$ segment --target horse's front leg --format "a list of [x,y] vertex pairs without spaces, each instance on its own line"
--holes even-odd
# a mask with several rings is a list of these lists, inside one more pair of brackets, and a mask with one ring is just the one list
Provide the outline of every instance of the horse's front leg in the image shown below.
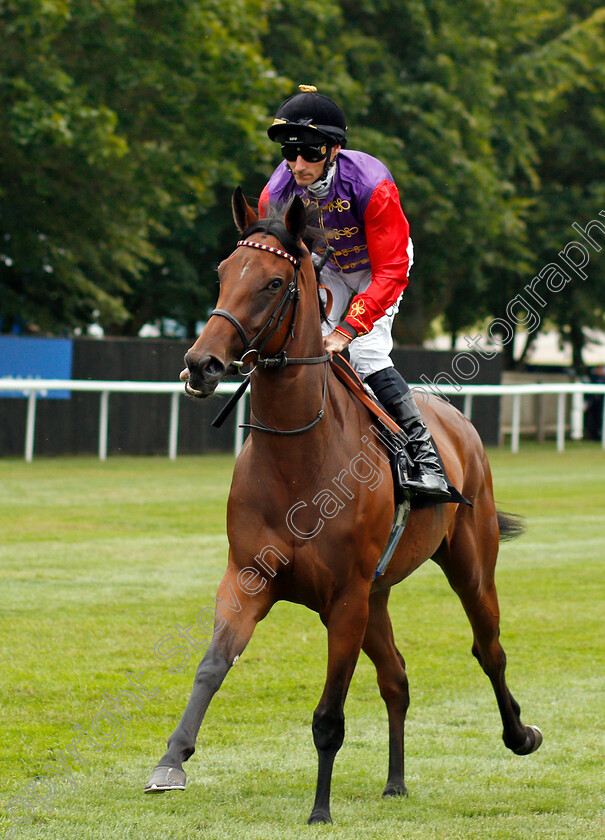
[[349,587],[333,603],[327,616],[321,616],[328,629],[328,654],[327,677],[322,697],[314,713],[312,731],[318,754],[318,774],[315,802],[308,824],[331,822],[330,805],[330,789],[334,759],[344,740],[344,704],[349,685],[357,662],[368,619],[368,603],[370,583],[359,579],[356,584]]
[[258,622],[267,614],[273,603],[267,587],[260,592],[251,595],[238,584],[237,568],[230,564],[218,588],[213,638],[196,672],[192,692],[184,712],[176,728],[168,740],[168,749],[158,763],[145,787],[146,793],[157,793],[175,789],[184,789],[187,777],[181,765],[195,752],[195,742],[207,708],[231,667],[244,650]]

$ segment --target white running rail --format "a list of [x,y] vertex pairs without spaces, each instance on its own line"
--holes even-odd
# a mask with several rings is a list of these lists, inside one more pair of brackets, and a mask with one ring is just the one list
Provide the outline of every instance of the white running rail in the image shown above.
[[[107,460],[107,445],[109,397],[111,393],[140,393],[171,394],[168,445],[168,457],[173,460],[177,457],[180,400],[184,395],[183,383],[177,382],[104,381],[0,378],[0,392],[20,392],[28,399],[25,439],[25,461],[33,461],[35,435],[37,398],[39,394],[53,390],[89,392],[100,392],[98,454],[101,460]],[[463,413],[471,420],[474,397],[493,396],[513,396],[511,439],[511,452],[516,453],[519,449],[521,418],[521,401],[524,396],[540,394],[557,394],[557,450],[564,451],[567,408],[567,395],[605,394],[605,384],[571,383],[488,385],[462,385],[458,388],[451,385],[410,385],[417,390],[428,391],[449,396],[460,396],[464,398]],[[234,450],[236,456],[242,448],[244,436],[240,424],[244,422],[247,394],[237,404]],[[237,390],[239,383],[220,383],[215,393],[228,396]],[[605,414],[604,410],[601,437],[602,446],[605,450]]]

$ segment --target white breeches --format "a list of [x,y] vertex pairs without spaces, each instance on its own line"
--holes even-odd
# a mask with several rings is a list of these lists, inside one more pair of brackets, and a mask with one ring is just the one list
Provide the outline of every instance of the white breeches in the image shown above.
[[[391,332],[394,318],[398,310],[402,295],[394,305],[389,308],[384,316],[377,320],[369,333],[354,339],[349,346],[350,362],[362,380],[371,374],[393,365],[390,355],[393,345]],[[341,321],[347,310],[351,296],[364,292],[371,283],[371,270],[366,270],[349,274],[339,273],[325,266],[321,273],[321,282],[332,292],[332,305],[327,323],[322,324],[322,333],[327,336]],[[325,304],[326,293],[322,291],[321,296]]]

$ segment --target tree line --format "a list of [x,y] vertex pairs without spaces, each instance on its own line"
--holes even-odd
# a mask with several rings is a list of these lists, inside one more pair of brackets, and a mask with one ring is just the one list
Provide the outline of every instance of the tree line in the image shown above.
[[[257,197],[278,159],[265,131],[278,104],[301,83],[312,83],[343,105],[350,128],[350,145],[382,158],[394,174],[415,241],[416,263],[396,332],[402,343],[421,343],[438,319],[453,340],[490,319],[507,319],[507,306],[574,235],[571,223],[585,224],[605,208],[605,5],[585,0],[309,0],[303,5],[287,0],[0,0],[0,222],[0,317],[4,333],[19,325],[30,331],[62,335],[90,322],[95,311],[107,334],[135,335],[145,322],[164,316],[185,324],[190,335],[216,299],[216,265],[234,246],[229,196],[239,183],[250,197]],[[595,255],[585,281],[569,283],[561,294],[551,294],[543,314],[573,342],[575,365],[581,366],[586,327],[605,326],[605,258]],[[512,364],[512,342],[503,349]]]

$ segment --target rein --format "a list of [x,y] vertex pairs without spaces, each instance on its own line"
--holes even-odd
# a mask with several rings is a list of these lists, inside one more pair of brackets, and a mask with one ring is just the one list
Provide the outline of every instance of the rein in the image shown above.
[[[256,422],[241,424],[241,428],[248,428],[276,435],[296,435],[307,431],[314,427],[324,416],[327,388],[327,363],[331,357],[331,353],[326,353],[321,356],[296,358],[287,356],[286,345],[294,338],[300,291],[298,282],[301,265],[301,260],[284,250],[253,240],[239,240],[235,247],[250,247],[268,252],[286,259],[294,265],[294,275],[277,305],[259,332],[253,339],[249,339],[243,326],[236,316],[226,310],[214,308],[209,317],[216,316],[223,317],[234,326],[242,340],[244,351],[240,360],[231,363],[240,370],[246,363],[245,358],[250,353],[257,353],[255,365],[247,374],[242,374],[247,378],[211,425],[220,426],[247,388],[251,375],[257,367],[282,369],[288,365],[303,365],[326,364],[325,369],[321,408],[313,421],[299,429],[279,430],[265,425],[250,411]],[[279,350],[271,356],[261,357],[262,350],[270,340],[279,330],[290,308],[292,310],[288,332]],[[266,330],[269,330],[257,347],[252,346],[254,342],[258,342]]]
[[324,375],[324,379],[322,395],[322,405],[315,419],[306,425],[297,429],[287,430],[279,430],[265,425],[255,416],[253,411],[250,412],[256,421],[256,424],[248,423],[240,424],[240,428],[247,428],[276,435],[280,435],[289,436],[303,433],[311,429],[321,421],[325,414],[325,407],[327,388],[327,375],[328,367],[326,363]]

